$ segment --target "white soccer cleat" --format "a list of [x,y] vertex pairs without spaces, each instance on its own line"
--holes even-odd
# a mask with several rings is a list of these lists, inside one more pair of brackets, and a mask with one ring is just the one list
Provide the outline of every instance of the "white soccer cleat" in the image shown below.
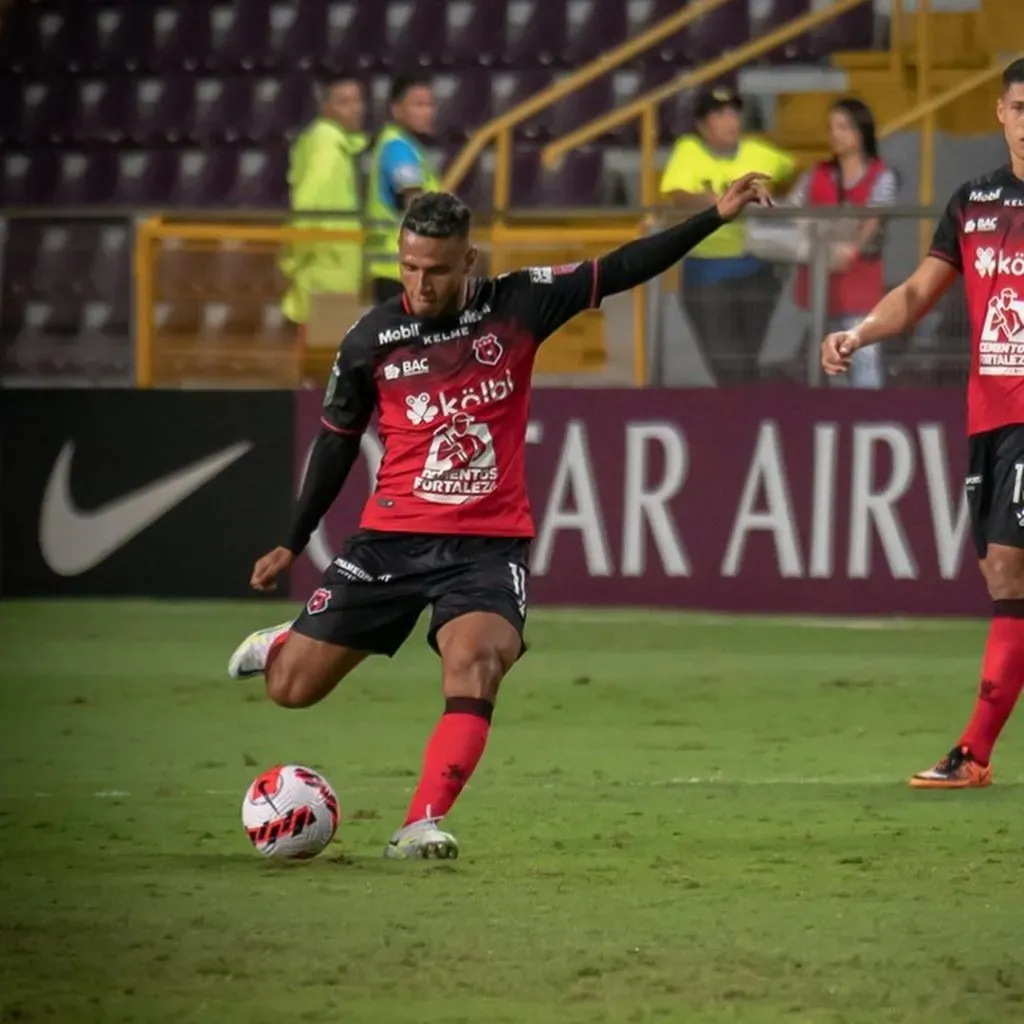
[[294,624],[290,621],[278,625],[257,631],[249,635],[235,651],[231,657],[228,667],[229,676],[236,679],[242,679],[261,674],[265,669],[268,653],[273,642]]
[[397,831],[384,850],[384,857],[399,859],[456,859],[459,854],[459,844],[453,835],[440,829],[436,819],[424,819],[405,826]]

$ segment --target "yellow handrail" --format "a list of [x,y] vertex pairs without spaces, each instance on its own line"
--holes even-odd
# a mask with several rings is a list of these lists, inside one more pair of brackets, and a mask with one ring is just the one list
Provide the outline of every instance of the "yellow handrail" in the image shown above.
[[542,152],[542,163],[549,168],[556,167],[567,152],[594,140],[605,133],[622,127],[681,91],[705,84],[788,42],[793,39],[830,21],[865,2],[865,0],[834,0],[829,6],[796,18],[782,26],[696,69],[683,73],[664,85],[648,92],[627,105],[610,112],[548,144]]
[[[994,62],[986,68],[967,76],[946,90],[929,97],[927,70],[929,66],[929,33],[922,22],[918,30],[918,59],[920,70],[918,84],[918,102],[912,108],[879,129],[879,138],[884,138],[922,121],[920,174],[918,203],[922,206],[931,206],[934,201],[934,181],[936,113],[946,106],[1002,74],[1005,67],[1012,60],[1022,58],[1024,54]],[[924,256],[930,243],[931,225],[926,220],[920,224],[919,249]],[[930,5],[930,0],[920,0],[922,14]]]
[[503,134],[566,96],[639,55],[685,27],[692,22],[724,5],[730,0],[694,0],[681,9],[635,37],[613,48],[605,54],[497,117],[477,130],[447,170],[444,177],[443,186],[446,191],[455,191],[485,147]]
[[922,101],[879,129],[879,138],[883,138],[900,131],[934,113],[994,78],[1000,77],[1006,66],[1014,60],[1024,59],[1024,52],[998,61],[985,68],[965,77],[949,88]]

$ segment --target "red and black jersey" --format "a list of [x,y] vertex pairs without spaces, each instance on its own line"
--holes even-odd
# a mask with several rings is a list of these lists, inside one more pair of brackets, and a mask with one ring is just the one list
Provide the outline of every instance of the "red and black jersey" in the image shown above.
[[425,321],[410,314],[400,297],[373,308],[354,325],[343,340],[325,394],[323,425],[339,433],[363,433],[375,413],[384,450],[374,490],[364,509],[360,525],[365,529],[412,533],[531,537],[533,529],[525,483],[525,445],[532,371],[538,346],[576,314],[599,304],[598,266],[594,261],[567,266],[530,268],[493,279],[472,279],[464,308],[450,317]]
[[963,274],[968,309],[972,350],[968,389],[968,434],[975,435],[1011,424],[1024,423],[1024,182],[1007,166],[964,184],[953,195],[935,233],[929,254],[949,263]]

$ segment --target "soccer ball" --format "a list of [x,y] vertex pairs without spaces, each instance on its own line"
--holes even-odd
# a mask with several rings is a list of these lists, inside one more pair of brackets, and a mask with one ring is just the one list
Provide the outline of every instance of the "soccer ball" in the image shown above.
[[269,857],[285,859],[309,859],[315,857],[329,844],[335,833],[340,820],[340,807],[334,790],[324,777],[311,769],[297,765],[280,765],[272,768],[258,776],[246,792],[242,806],[242,823],[255,849]]

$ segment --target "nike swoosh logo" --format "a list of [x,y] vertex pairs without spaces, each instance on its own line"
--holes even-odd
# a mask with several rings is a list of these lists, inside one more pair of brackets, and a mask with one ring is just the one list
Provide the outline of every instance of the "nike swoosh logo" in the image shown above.
[[39,540],[42,557],[54,572],[63,576],[77,576],[96,566],[178,504],[252,449],[254,443],[245,441],[236,443],[195,463],[95,509],[86,511],[77,508],[71,493],[70,472],[76,444],[68,441],[61,450],[51,473],[43,496]]

